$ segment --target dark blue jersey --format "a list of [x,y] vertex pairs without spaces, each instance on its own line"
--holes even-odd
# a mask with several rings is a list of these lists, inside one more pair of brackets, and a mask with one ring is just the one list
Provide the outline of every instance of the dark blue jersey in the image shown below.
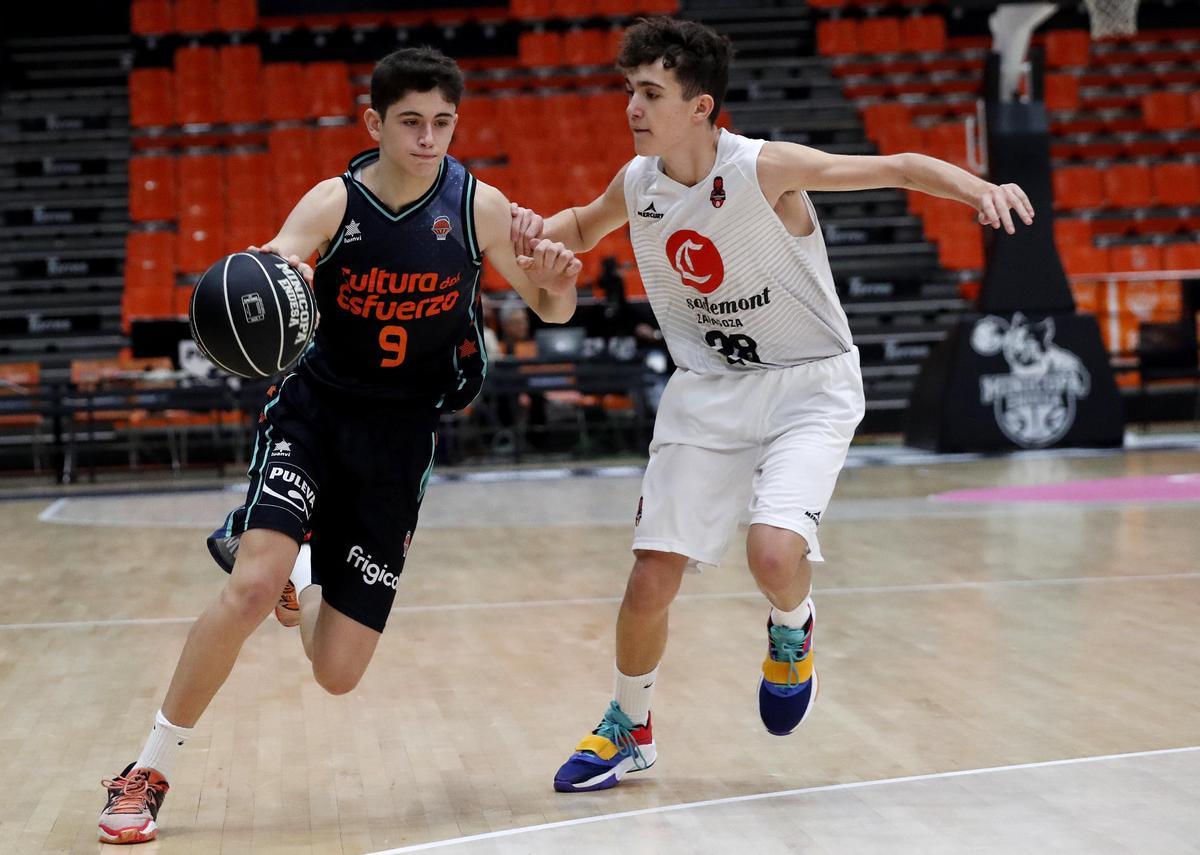
[[354,176],[380,156],[377,148],[355,156],[342,176],[347,192],[347,206],[337,234],[315,268],[314,287],[320,319],[313,342],[297,369],[320,385],[357,396],[424,403],[447,410],[461,409],[476,396],[486,372],[479,279],[482,259],[474,229],[473,206],[476,181],[456,159],[445,156],[435,182],[424,195],[398,211],[391,210]]

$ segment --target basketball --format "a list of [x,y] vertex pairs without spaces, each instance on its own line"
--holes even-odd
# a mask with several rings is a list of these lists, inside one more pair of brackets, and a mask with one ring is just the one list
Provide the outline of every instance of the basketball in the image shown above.
[[220,369],[237,376],[250,379],[268,377],[283,371],[298,358],[310,342],[315,328],[316,308],[312,289],[298,272],[277,255],[255,251],[243,251],[226,256],[210,266],[197,283],[191,299],[189,317],[192,337],[203,354]]

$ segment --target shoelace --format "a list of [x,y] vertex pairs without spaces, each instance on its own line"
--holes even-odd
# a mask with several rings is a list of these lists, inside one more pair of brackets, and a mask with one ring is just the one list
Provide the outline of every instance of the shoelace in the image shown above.
[[[105,812],[114,814],[119,813],[141,813],[150,811],[150,806],[162,785],[152,786],[149,782],[149,771],[139,770],[129,777],[119,776],[113,779],[104,779],[101,784],[110,791],[110,802]],[[113,790],[121,789],[120,795],[116,795]]]
[[795,663],[804,658],[807,639],[807,634],[804,629],[794,628],[781,625],[772,625],[769,630],[769,636],[774,652],[773,658],[777,661],[789,663],[787,687],[791,688],[800,685],[799,673]]
[[598,735],[608,739],[617,747],[620,755],[632,758],[636,769],[646,769],[648,765],[631,731],[636,727],[614,699],[610,704],[604,715],[603,720],[594,732]]

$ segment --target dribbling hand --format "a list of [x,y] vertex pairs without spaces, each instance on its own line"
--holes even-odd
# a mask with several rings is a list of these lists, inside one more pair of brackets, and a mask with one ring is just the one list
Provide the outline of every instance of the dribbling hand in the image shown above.
[[1010,210],[1015,211],[1026,225],[1033,224],[1034,210],[1025,192],[1017,184],[1009,183],[1001,185],[989,185],[988,189],[976,202],[979,223],[998,229],[1002,226],[1008,234],[1015,234],[1015,229]]
[[284,258],[305,280],[312,288],[314,272],[311,266],[302,260],[296,255],[285,256],[278,248],[269,243],[261,246],[256,246],[252,245],[248,247],[248,251],[256,251],[274,254]]
[[544,237],[544,218],[531,210],[510,202],[511,218],[510,237],[517,255],[529,256],[532,252],[533,242]]
[[542,239],[534,239],[530,242],[531,248],[530,254],[517,255],[517,264],[534,284],[552,293],[565,293],[574,289],[583,263],[561,243]]

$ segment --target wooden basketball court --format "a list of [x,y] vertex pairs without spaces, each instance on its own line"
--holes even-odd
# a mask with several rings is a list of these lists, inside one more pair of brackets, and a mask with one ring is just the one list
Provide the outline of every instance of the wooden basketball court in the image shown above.
[[[182,754],[160,819],[161,837],[140,853],[361,853],[434,849],[455,853],[966,852],[1198,852],[1194,807],[1200,797],[1200,524],[1200,443],[1193,434],[1179,448],[1100,455],[1048,453],[942,463],[915,457],[872,466],[873,451],[858,452],[820,529],[827,562],[815,574],[822,695],[810,722],[788,739],[768,736],[757,719],[754,689],[763,652],[766,609],[736,548],[717,571],[686,578],[654,703],[659,764],[610,791],[577,796],[552,792],[552,773],[600,716],[611,691],[614,617],[630,563],[628,545],[639,485],[634,470],[587,477],[445,481],[431,486],[388,630],[361,688],[343,698],[324,695],[309,675],[297,634],[268,619],[248,642],[238,665]],[[202,539],[238,499],[237,491],[207,491],[8,501],[0,505],[0,769],[9,786],[0,822],[0,852],[93,852],[104,778],[137,756],[192,619],[223,584]]]

